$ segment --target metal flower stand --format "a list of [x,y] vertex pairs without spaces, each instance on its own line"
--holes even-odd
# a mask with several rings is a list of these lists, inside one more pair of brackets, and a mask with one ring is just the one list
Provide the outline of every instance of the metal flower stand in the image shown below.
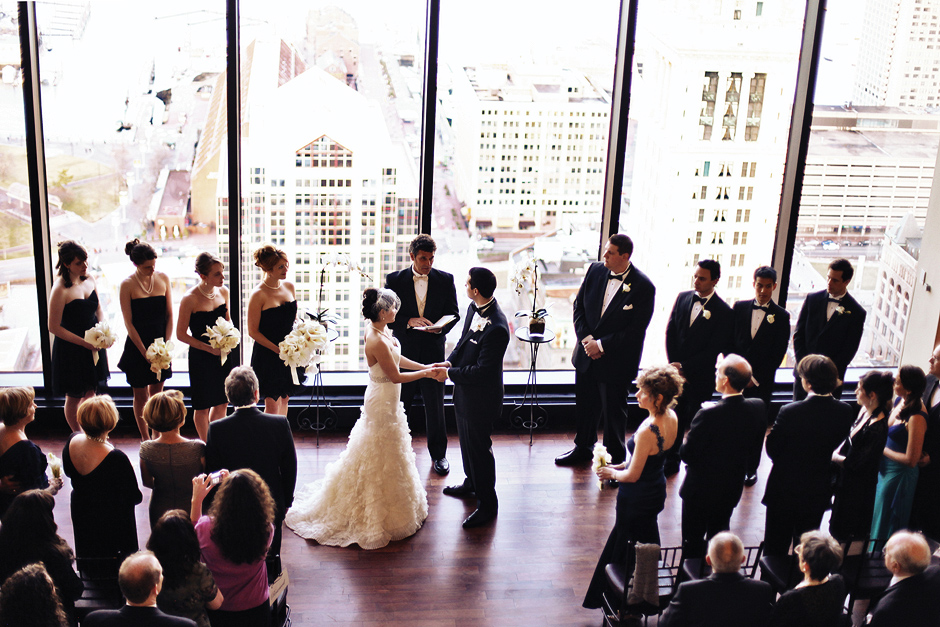
[[509,418],[512,427],[529,429],[529,445],[532,446],[534,429],[543,427],[547,419],[547,411],[538,404],[537,379],[537,356],[540,345],[552,342],[556,337],[553,331],[546,329],[543,334],[530,335],[528,327],[520,327],[515,330],[516,337],[521,341],[530,345],[530,367],[522,401],[510,411]]
[[[311,396],[307,408],[301,411],[297,418],[298,428],[307,431],[312,430],[316,432],[316,446],[319,447],[320,433],[323,429],[335,429],[337,422],[337,415],[326,399],[323,382],[321,365],[318,361],[311,386]],[[339,336],[338,330],[327,326],[327,337],[329,342],[335,341]],[[317,401],[314,407],[314,400]]]

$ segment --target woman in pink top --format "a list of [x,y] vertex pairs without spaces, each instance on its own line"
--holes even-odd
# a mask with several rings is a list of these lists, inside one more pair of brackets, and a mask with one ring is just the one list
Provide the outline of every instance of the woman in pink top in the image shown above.
[[215,485],[211,475],[200,475],[194,478],[191,516],[194,523],[203,558],[224,598],[219,610],[208,612],[212,627],[267,627],[270,623],[269,590],[265,559],[274,531],[273,525],[275,506],[266,483],[253,470],[241,469],[230,473],[223,471],[219,489],[207,515],[202,515],[202,502]]

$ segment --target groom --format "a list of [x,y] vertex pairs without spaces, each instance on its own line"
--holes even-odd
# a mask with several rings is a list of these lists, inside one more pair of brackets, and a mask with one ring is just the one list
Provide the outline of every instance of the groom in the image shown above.
[[439,365],[448,367],[439,380],[444,381],[449,377],[455,384],[453,399],[462,458],[466,478],[462,484],[443,488],[444,494],[459,497],[476,497],[479,507],[462,523],[465,529],[484,526],[497,516],[498,504],[495,488],[496,470],[491,438],[494,420],[501,415],[503,398],[503,359],[510,337],[507,321],[493,296],[497,283],[495,275],[487,268],[475,267],[470,269],[466,285],[468,297],[473,301],[468,311],[462,335],[447,361]]

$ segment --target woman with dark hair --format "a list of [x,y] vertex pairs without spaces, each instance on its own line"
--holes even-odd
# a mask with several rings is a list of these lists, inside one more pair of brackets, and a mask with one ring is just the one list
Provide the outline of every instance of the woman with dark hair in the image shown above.
[[127,334],[123,353],[117,366],[126,374],[128,384],[133,388],[133,409],[142,440],[150,439],[149,431],[143,417],[143,408],[150,396],[162,390],[165,382],[172,374],[172,368],[161,370],[159,380],[146,357],[147,349],[158,338],[170,341],[173,329],[172,296],[169,276],[155,270],[157,254],[152,246],[135,238],[126,244],[125,251],[136,268],[135,272],[120,284],[120,303]]
[[[348,546],[355,543],[363,549],[375,549],[412,535],[421,527],[428,514],[426,491],[417,470],[411,437],[400,395],[401,383],[432,377],[443,370],[420,364],[402,356],[400,346],[387,327],[394,320],[400,304],[398,296],[392,290],[368,288],[364,293],[361,312],[370,322],[366,327],[364,342],[370,380],[366,390],[360,418],[351,431],[347,447],[336,461],[328,465],[323,479],[304,487],[297,496],[286,517],[287,525],[299,535],[331,546]],[[415,372],[401,372],[402,367]]]
[[163,568],[163,584],[157,600],[158,607],[165,613],[194,620],[199,627],[209,627],[210,623],[206,611],[219,609],[223,601],[223,596],[206,565],[201,562],[201,553],[199,541],[189,514],[180,508],[165,512],[153,526],[146,548],[153,552]]
[[142,442],[139,451],[142,484],[153,489],[149,507],[150,524],[152,528],[165,512],[175,509],[188,509],[192,495],[192,478],[205,470],[205,443],[199,439],[191,440],[180,436],[180,429],[184,424],[187,412],[182,393],[176,389],[151,395],[144,408],[144,417],[150,429],[159,434],[156,439]]
[[242,469],[229,473],[223,470],[219,489],[206,516],[202,514],[202,502],[216,484],[211,475],[201,475],[193,479],[193,493],[191,514],[204,561],[224,597],[220,609],[208,612],[212,627],[249,626],[270,625],[269,592],[265,559],[274,533],[275,504],[266,483],[253,470]]
[[921,398],[926,388],[926,376],[921,368],[906,364],[900,368],[894,383],[894,389],[897,399],[888,421],[887,444],[883,450],[874,505],[874,514],[870,534],[871,538],[886,540],[895,532],[907,528],[912,507],[919,471],[918,464],[920,460],[927,426],[927,413]]
[[664,471],[666,453],[678,437],[678,419],[673,409],[686,381],[673,365],[651,367],[643,370],[637,379],[638,390],[636,396],[639,407],[648,411],[649,415],[629,439],[626,446],[631,456],[629,462],[598,468],[597,475],[603,481],[617,481],[619,487],[616,505],[616,521],[600,557],[583,603],[584,607],[593,609],[602,607],[602,595],[606,585],[606,565],[626,559],[629,542],[659,544],[658,514],[663,510],[666,496],[666,481]]
[[[255,265],[263,270],[265,276],[249,297],[247,317],[248,334],[254,341],[250,364],[259,379],[259,396],[264,399],[266,413],[287,415],[289,399],[295,388],[289,367],[279,357],[279,344],[291,332],[297,313],[294,284],[286,281],[289,264],[286,252],[267,244],[254,252]],[[303,383],[305,376],[303,368],[296,368],[298,382]]]
[[829,523],[830,533],[840,541],[867,537],[871,527],[879,467],[888,432],[887,418],[893,393],[893,377],[889,372],[869,371],[861,376],[855,392],[857,401],[861,408],[848,436],[838,451],[833,453],[832,460],[835,473],[833,505]]
[[4,516],[0,528],[0,582],[23,567],[38,562],[43,563],[68,614],[73,615],[74,601],[81,596],[84,586],[72,566],[74,556],[67,542],[58,534],[53,512],[54,498],[43,490],[31,490],[18,495]]
[[[88,253],[78,242],[69,240],[58,244],[57,278],[54,283],[50,296],[48,320],[49,330],[55,337],[52,349],[52,381],[55,394],[65,396],[64,414],[72,432],[79,431],[76,416],[78,405],[95,394],[100,383],[110,378],[106,349],[99,350],[83,339],[85,332],[104,319],[96,288],[95,279],[88,274]],[[95,352],[99,356],[96,364],[94,358]]]
[[771,614],[769,627],[836,627],[851,623],[843,611],[847,589],[843,578],[838,574],[831,574],[842,564],[843,552],[839,544],[830,536],[818,530],[803,533],[795,550],[800,570],[804,573],[804,578],[794,589],[784,593],[777,602]]
[[70,624],[59,599],[53,581],[42,564],[32,564],[22,568],[8,577],[0,589],[0,627],[66,627]]
[[36,405],[34,401],[34,390],[30,387],[0,388],[0,469],[0,517],[6,511],[16,494],[33,489],[48,489],[51,495],[56,494],[63,484],[60,477],[54,478],[51,485],[46,475],[47,459],[38,446],[31,442],[25,434],[25,427],[35,419]]
[[222,364],[221,349],[213,348],[208,342],[207,327],[214,327],[219,318],[231,321],[229,310],[229,290],[224,284],[224,263],[210,253],[202,251],[196,259],[195,270],[201,281],[181,298],[176,333],[177,339],[189,345],[189,358],[190,386],[195,425],[199,438],[206,441],[209,423],[225,416],[228,402],[224,390],[224,380],[236,363],[235,358],[228,358]]

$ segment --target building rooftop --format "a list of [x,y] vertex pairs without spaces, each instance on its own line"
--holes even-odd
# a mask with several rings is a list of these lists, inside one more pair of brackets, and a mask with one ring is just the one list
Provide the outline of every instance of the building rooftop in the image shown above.
[[811,133],[807,160],[837,156],[870,157],[876,160],[900,159],[921,160],[934,164],[940,142],[940,134],[936,131],[910,131],[906,132],[875,130],[820,130],[814,128]]
[[538,102],[608,102],[607,95],[598,90],[580,71],[554,67],[500,65],[502,66],[464,66],[463,70],[479,100],[488,101]]

